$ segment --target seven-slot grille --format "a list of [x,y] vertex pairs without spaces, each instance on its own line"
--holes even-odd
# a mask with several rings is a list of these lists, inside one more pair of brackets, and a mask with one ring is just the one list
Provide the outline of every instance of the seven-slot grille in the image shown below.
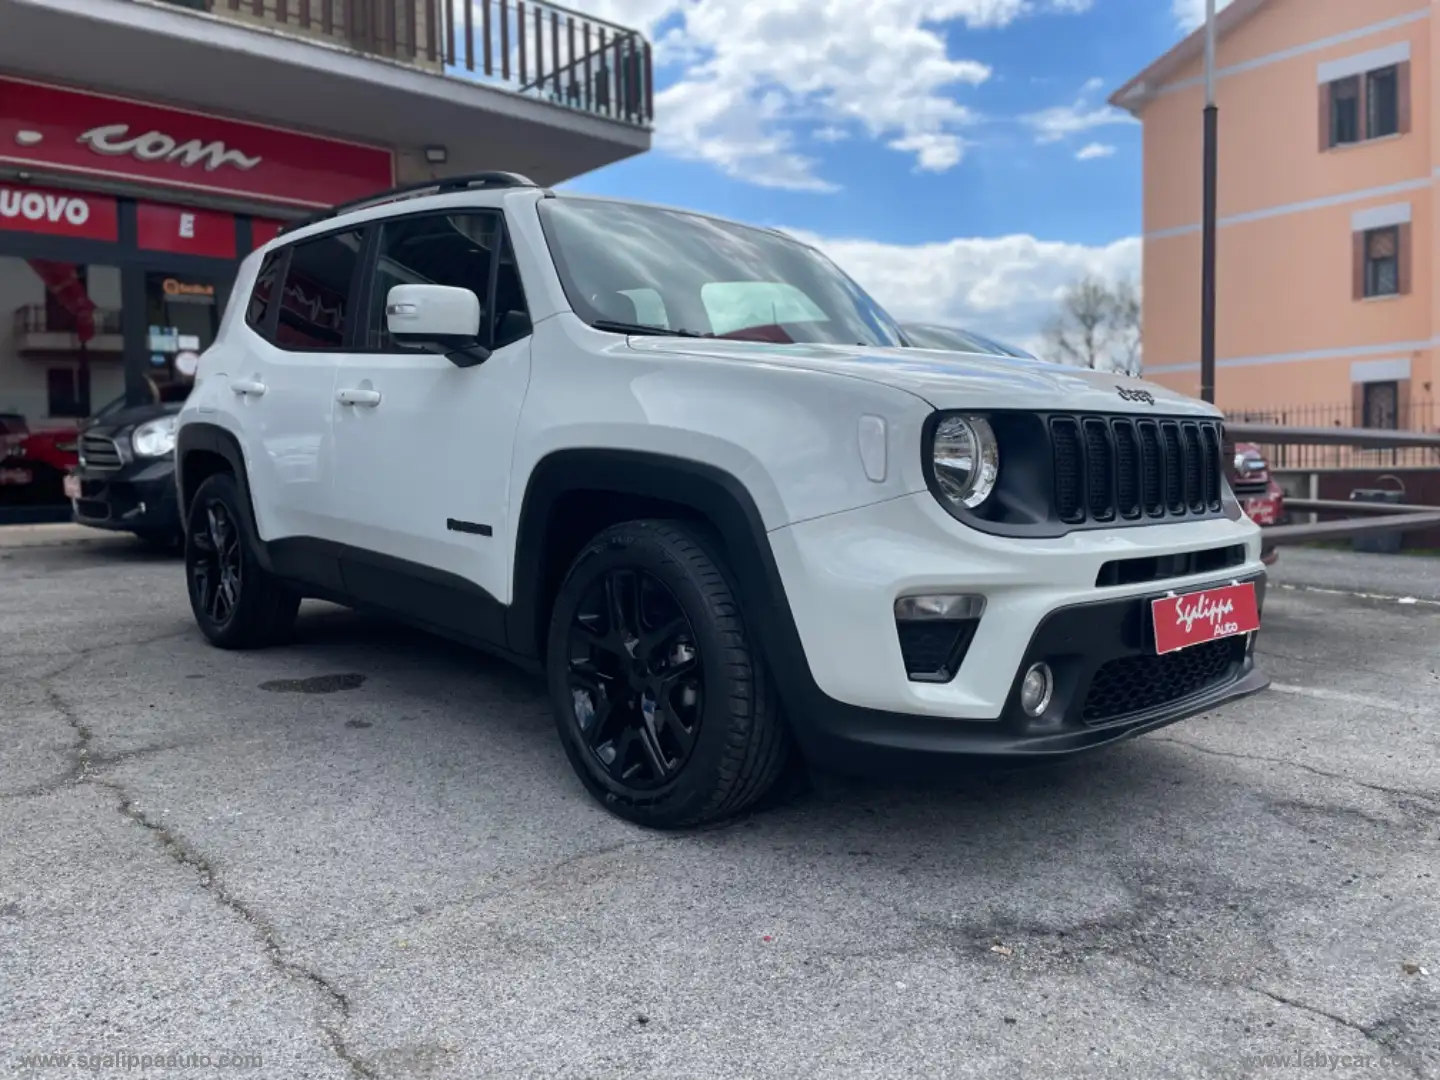
[[1056,510],[1061,520],[1068,524],[1158,520],[1207,515],[1220,512],[1222,487],[1221,432],[1219,421],[1138,418],[1129,416],[1054,416],[1049,421],[1053,449]]
[[98,435],[86,434],[80,440],[79,456],[86,467],[99,470],[118,469],[122,466],[122,458],[117,444],[110,438]]

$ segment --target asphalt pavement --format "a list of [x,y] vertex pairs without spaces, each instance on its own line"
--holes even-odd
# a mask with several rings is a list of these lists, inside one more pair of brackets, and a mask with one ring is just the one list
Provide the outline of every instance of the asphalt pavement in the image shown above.
[[[585,795],[561,753],[539,681],[462,648],[323,605],[305,605],[297,644],[248,655],[212,650],[192,627],[178,562],[117,538],[91,543],[45,531],[0,547],[0,1062],[19,1077],[161,1075],[297,1078],[746,1078],[1343,1076],[1440,1078],[1440,574],[1430,560],[1282,551],[1259,648],[1275,684],[1269,692],[1072,765],[918,787],[825,781],[776,809],[693,835],[649,834],[610,817]],[[78,1054],[67,1067],[30,1056]]]

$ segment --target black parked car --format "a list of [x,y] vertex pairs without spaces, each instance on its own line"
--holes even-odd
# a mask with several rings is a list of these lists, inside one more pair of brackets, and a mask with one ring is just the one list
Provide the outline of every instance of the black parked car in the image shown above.
[[183,536],[174,475],[175,420],[191,388],[188,383],[154,387],[151,403],[128,407],[122,398],[99,410],[80,430],[77,468],[65,481],[66,494],[73,502],[75,522],[97,528],[130,532],[161,549],[172,550],[180,548]]

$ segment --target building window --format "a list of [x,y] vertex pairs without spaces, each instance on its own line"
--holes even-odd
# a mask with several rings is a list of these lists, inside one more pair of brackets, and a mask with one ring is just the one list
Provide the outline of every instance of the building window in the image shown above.
[[1367,76],[1366,99],[1367,107],[1366,138],[1379,138],[1399,133],[1399,82],[1398,67],[1393,66],[1370,72]]
[[87,415],[80,400],[75,370],[69,367],[51,367],[46,369],[46,379],[49,416],[53,418],[82,418]]
[[1367,383],[1363,385],[1362,406],[1362,427],[1392,430],[1398,429],[1399,405],[1399,383],[1394,381]]
[[1396,295],[1400,293],[1400,230],[1398,225],[1384,228],[1370,230],[1364,233],[1364,283],[1363,296],[1367,298]]
[[1330,129],[1329,146],[1358,143],[1362,137],[1361,133],[1360,94],[1361,82],[1359,76],[1353,76],[1330,83]]
[[1321,150],[1408,133],[1411,127],[1409,90],[1410,62],[1404,61],[1333,80],[1320,86],[1321,122]]

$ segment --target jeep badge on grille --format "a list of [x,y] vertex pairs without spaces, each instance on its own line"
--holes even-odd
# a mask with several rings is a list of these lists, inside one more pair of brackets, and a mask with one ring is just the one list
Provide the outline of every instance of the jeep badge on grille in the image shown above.
[[1156,403],[1153,395],[1147,391],[1141,390],[1134,390],[1120,386],[1116,386],[1117,392],[1123,400],[1143,402],[1152,406]]

